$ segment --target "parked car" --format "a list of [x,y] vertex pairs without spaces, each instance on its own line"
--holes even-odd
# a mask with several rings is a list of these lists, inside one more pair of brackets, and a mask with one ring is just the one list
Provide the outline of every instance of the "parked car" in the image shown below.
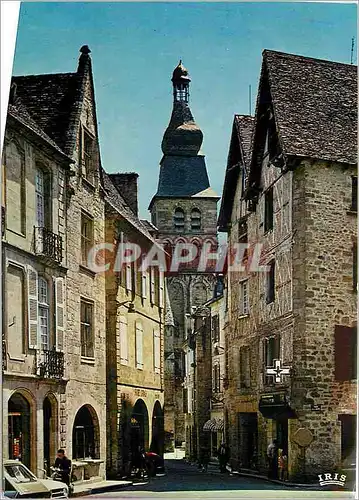
[[165,472],[164,459],[159,455],[153,452],[147,452],[145,453],[146,459],[146,463],[148,471],[151,476],[155,476],[157,474],[164,474]]
[[24,464],[17,460],[4,460],[4,467],[5,489],[4,495],[8,498],[19,498],[23,499],[27,498],[31,499],[35,498],[43,498],[64,499],[68,499],[68,486],[64,483],[48,479],[38,479]]

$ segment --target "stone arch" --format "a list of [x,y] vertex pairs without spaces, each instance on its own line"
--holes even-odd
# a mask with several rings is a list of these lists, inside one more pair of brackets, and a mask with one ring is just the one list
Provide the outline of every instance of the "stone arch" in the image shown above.
[[130,422],[131,436],[131,450],[132,454],[138,450],[138,446],[146,450],[147,450],[149,446],[149,419],[148,410],[146,404],[143,400],[139,398],[136,402],[132,409]]
[[43,401],[43,447],[44,467],[49,474],[50,470],[50,467],[54,462],[58,446],[59,424],[59,416],[58,401],[53,393],[49,392],[46,395]]
[[164,414],[160,402],[156,399],[153,410],[152,415],[152,438],[151,442],[150,451],[158,454],[162,456],[163,455],[164,433]]
[[195,206],[196,207],[192,207],[190,214],[191,230],[194,231],[200,231],[202,228],[202,212],[199,208]]
[[94,408],[90,404],[85,404],[77,411],[73,425],[72,438],[72,456],[74,459],[95,458],[100,458],[100,429],[98,416]]
[[24,388],[19,388],[13,391],[8,401],[8,451],[10,459],[19,459],[32,470],[36,471],[36,441],[36,408],[35,399],[32,393],[28,390]]

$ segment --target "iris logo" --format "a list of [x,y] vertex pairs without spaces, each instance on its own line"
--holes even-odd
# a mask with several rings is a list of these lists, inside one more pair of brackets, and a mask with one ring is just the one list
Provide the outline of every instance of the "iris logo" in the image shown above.
[[[345,485],[346,475],[335,473],[336,474],[327,473],[323,473],[325,474],[320,474],[318,475],[319,481],[320,486],[333,485],[343,486]],[[324,475],[324,480],[323,478]]]

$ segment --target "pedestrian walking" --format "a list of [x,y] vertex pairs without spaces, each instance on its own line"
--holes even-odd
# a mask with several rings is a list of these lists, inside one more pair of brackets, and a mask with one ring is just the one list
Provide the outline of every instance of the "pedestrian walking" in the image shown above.
[[274,439],[267,449],[268,471],[268,477],[272,479],[278,479],[278,440]]
[[288,468],[287,470],[288,459],[286,450],[282,449],[279,449],[278,454],[278,460],[279,478],[282,482],[287,480],[287,476]]
[[60,474],[63,482],[69,486],[70,486],[71,461],[72,460],[68,459],[65,453],[64,449],[59,449],[57,453],[57,457],[54,464],[54,467],[59,470],[59,474]]
[[227,470],[226,467],[230,457],[230,454],[228,446],[223,442],[220,446],[217,453],[218,453],[219,467],[220,465],[220,472],[224,473]]

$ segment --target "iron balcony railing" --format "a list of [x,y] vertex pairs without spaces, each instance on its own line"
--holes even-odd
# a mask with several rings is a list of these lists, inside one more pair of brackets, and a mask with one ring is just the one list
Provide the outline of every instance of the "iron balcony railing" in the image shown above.
[[50,350],[45,350],[40,353],[39,371],[39,375],[41,378],[58,379],[62,379],[64,375],[64,353],[58,351],[54,348]]
[[63,246],[62,237],[54,233],[50,230],[45,227],[35,227],[35,253],[43,256],[53,260],[60,264],[63,258]]

